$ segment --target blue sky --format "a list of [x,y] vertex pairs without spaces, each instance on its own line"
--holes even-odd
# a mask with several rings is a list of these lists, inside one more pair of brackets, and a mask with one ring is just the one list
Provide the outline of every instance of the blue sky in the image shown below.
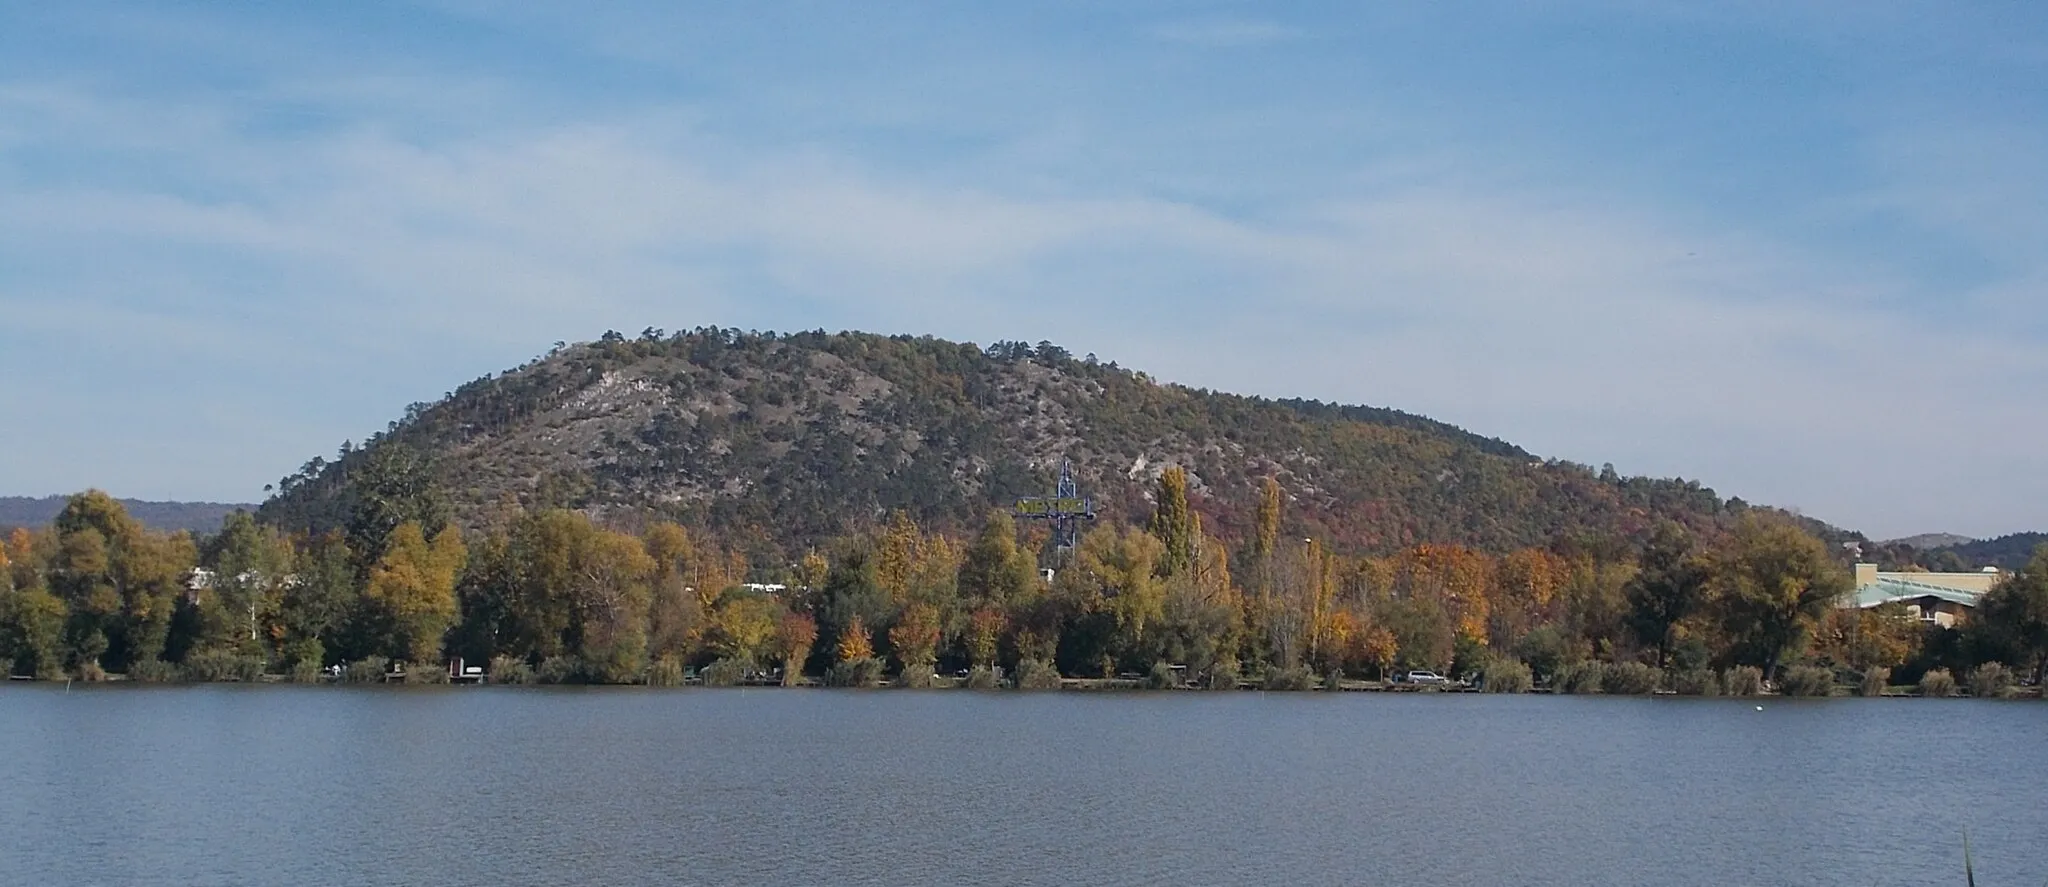
[[2031,3],[1773,3],[987,4],[78,4],[0,5],[0,494],[43,494],[96,486],[139,498],[257,500],[264,484],[468,380],[611,328],[867,329],[970,340],[1047,339],[1193,386],[1394,406],[1512,440],[1542,455],[1703,483],[1882,536],[1936,530],[1982,535],[2048,527],[2048,35],[2048,5]]

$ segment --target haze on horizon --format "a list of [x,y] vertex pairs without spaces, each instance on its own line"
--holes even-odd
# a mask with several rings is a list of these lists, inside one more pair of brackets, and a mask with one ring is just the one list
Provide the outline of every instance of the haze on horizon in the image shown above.
[[1882,538],[1938,530],[1983,537],[2048,525],[2048,84],[2048,8],[2037,4],[1562,4],[1131,4],[1009,7],[602,3],[515,9],[451,0],[306,6],[13,4],[0,13],[0,357],[0,494],[42,495],[94,486],[144,499],[255,501],[265,484],[476,376],[518,365],[561,341],[647,328],[857,329],[973,341],[1048,340],[1191,386],[1395,407],[1505,439],[1539,454],[1642,474],[1696,478],[1723,494],[1790,508]]

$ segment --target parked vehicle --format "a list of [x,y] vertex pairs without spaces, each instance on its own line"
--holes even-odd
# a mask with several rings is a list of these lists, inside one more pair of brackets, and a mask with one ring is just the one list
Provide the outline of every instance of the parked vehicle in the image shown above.
[[1436,685],[1441,686],[1450,684],[1449,679],[1433,671],[1425,670],[1412,670],[1403,675],[1403,682],[1418,685]]

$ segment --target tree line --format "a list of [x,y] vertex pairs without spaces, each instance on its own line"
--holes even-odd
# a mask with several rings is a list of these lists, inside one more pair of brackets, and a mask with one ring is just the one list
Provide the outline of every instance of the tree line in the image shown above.
[[48,528],[15,531],[0,547],[0,654],[17,674],[46,678],[251,679],[266,673],[312,678],[331,665],[403,663],[414,680],[443,680],[449,658],[487,665],[496,680],[676,684],[683,674],[817,676],[838,684],[927,683],[935,672],[966,670],[977,685],[1113,675],[1182,666],[1198,685],[1235,686],[1241,675],[1284,686],[1313,674],[1375,679],[1414,669],[1562,684],[1581,680],[1589,667],[1628,668],[1668,687],[1695,686],[1706,677],[1752,668],[1765,682],[1823,669],[1847,682],[2003,663],[2038,681],[2048,650],[2048,548],[1998,586],[1958,629],[1923,625],[1895,608],[1842,609],[1852,574],[1827,545],[1793,521],[1759,510],[1709,538],[1665,522],[1646,538],[1560,538],[1547,546],[1497,553],[1425,543],[1383,556],[1352,556],[1293,532],[1280,486],[1268,479],[1242,540],[1212,536],[1189,503],[1188,476],[1175,467],[1158,475],[1149,521],[1094,525],[1071,553],[1048,549],[1046,533],[995,510],[970,537],[928,531],[900,512],[787,563],[754,563],[737,547],[669,521],[610,526],[576,510],[523,508],[509,500],[467,529],[453,525],[431,484],[387,483],[352,495],[345,527],[318,534],[289,534],[237,512],[212,536],[150,532],[97,490],[73,496]]

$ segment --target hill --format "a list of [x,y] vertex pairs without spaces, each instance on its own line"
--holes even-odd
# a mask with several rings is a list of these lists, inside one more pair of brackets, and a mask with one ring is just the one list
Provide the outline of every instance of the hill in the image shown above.
[[[1986,540],[1973,540],[1934,548],[1926,552],[1927,557],[1942,559],[1945,567],[1957,569],[1975,569],[1988,566],[1995,566],[2008,571],[2017,571],[2026,565],[2038,547],[2048,543],[2048,533],[2034,532],[2021,532]],[[1948,562],[1947,556],[1953,556],[1953,562]]]
[[1279,479],[1298,529],[1355,552],[1382,552],[1421,542],[1460,543],[1494,551],[1545,544],[1561,537],[1636,537],[1661,516],[1709,529],[1746,507],[1692,481],[1638,478],[1535,456],[1509,443],[1398,410],[1241,396],[1183,387],[1052,345],[1005,342],[986,347],[922,337],[813,332],[779,335],[710,328],[667,336],[656,330],[562,347],[526,365],[470,382],[433,404],[417,404],[360,448],[345,445],[335,461],[317,458],[282,483],[260,516],[293,529],[338,528],[356,502],[408,489],[439,488],[452,517],[473,527],[502,502],[575,508],[609,517],[659,513],[749,544],[764,556],[783,556],[901,509],[928,527],[963,530],[1017,497],[1049,493],[1062,460],[1071,460],[1082,488],[1109,517],[1143,516],[1157,474],[1170,464],[1187,468],[1194,506],[1213,532],[1241,538],[1264,477]]
[[[255,510],[257,505],[202,502],[164,502],[123,499],[120,501],[130,514],[146,526],[166,531],[218,532],[226,516],[237,510]],[[0,527],[39,527],[50,523],[62,511],[68,496],[36,497],[0,497]]]
[[1883,541],[1877,544],[1885,546],[1903,546],[1922,551],[1931,549],[1960,546],[1978,541],[1970,537],[1949,533],[1926,533],[1902,538]]

